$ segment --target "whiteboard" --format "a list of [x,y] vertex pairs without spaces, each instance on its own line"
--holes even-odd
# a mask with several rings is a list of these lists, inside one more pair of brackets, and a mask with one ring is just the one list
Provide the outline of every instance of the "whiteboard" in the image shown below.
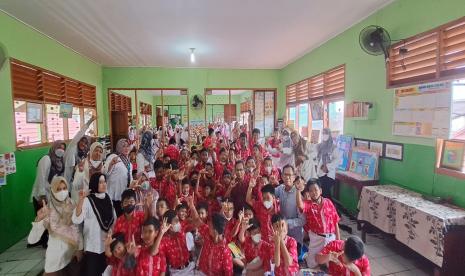
[[432,138],[441,138],[448,139],[450,132],[450,123],[452,96],[452,86],[450,82],[439,82],[437,83],[423,84],[415,86],[397,89],[394,95],[394,105],[392,129],[393,135]]

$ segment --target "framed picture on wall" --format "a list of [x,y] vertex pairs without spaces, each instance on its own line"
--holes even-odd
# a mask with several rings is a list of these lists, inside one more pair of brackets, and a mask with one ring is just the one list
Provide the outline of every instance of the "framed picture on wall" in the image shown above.
[[369,148],[369,140],[367,140],[355,138],[355,146],[360,149],[368,150]]
[[43,123],[43,104],[37,103],[27,102],[26,105],[26,122],[29,123]]
[[369,149],[378,153],[379,155],[379,157],[383,157],[384,149],[384,143],[379,141],[371,141],[370,139],[369,144]]
[[385,143],[384,152],[384,158],[399,161],[403,161],[403,144],[395,143]]
[[440,167],[454,170],[461,171],[463,167],[465,148],[465,144],[464,142],[445,140],[443,143],[443,149],[441,158]]

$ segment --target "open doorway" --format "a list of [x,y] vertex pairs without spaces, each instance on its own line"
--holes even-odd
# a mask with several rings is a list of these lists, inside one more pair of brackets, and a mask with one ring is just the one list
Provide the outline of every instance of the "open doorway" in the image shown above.
[[[120,138],[130,138],[130,131],[139,131],[143,129],[151,129],[155,131],[160,130],[168,132],[175,131],[176,127],[180,127],[189,129],[189,102],[187,90],[182,88],[178,89],[139,88],[113,89],[108,90],[109,103],[110,127],[110,134],[113,147]],[[166,142],[162,138],[161,142]]]
[[236,123],[251,132],[253,128],[259,128],[261,137],[270,136],[276,125],[276,89],[223,89],[207,88],[205,92],[206,105],[205,116],[206,127],[222,125],[228,129],[227,133],[231,133]]

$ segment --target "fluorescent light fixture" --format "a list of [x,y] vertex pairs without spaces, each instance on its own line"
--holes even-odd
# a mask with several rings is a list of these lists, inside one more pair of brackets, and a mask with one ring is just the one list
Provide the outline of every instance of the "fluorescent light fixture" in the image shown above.
[[190,48],[191,53],[190,55],[190,59],[191,63],[195,63],[195,53],[194,55],[195,48]]

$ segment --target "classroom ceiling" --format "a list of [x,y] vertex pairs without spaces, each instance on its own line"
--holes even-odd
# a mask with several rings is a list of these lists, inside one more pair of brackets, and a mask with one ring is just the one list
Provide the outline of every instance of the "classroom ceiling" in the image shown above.
[[[392,1],[387,0],[213,0],[48,0],[1,0],[0,9],[98,63],[107,66],[133,66],[180,67],[264,69],[280,69],[335,36]],[[196,61],[193,65],[190,61],[190,48],[195,48]]]

